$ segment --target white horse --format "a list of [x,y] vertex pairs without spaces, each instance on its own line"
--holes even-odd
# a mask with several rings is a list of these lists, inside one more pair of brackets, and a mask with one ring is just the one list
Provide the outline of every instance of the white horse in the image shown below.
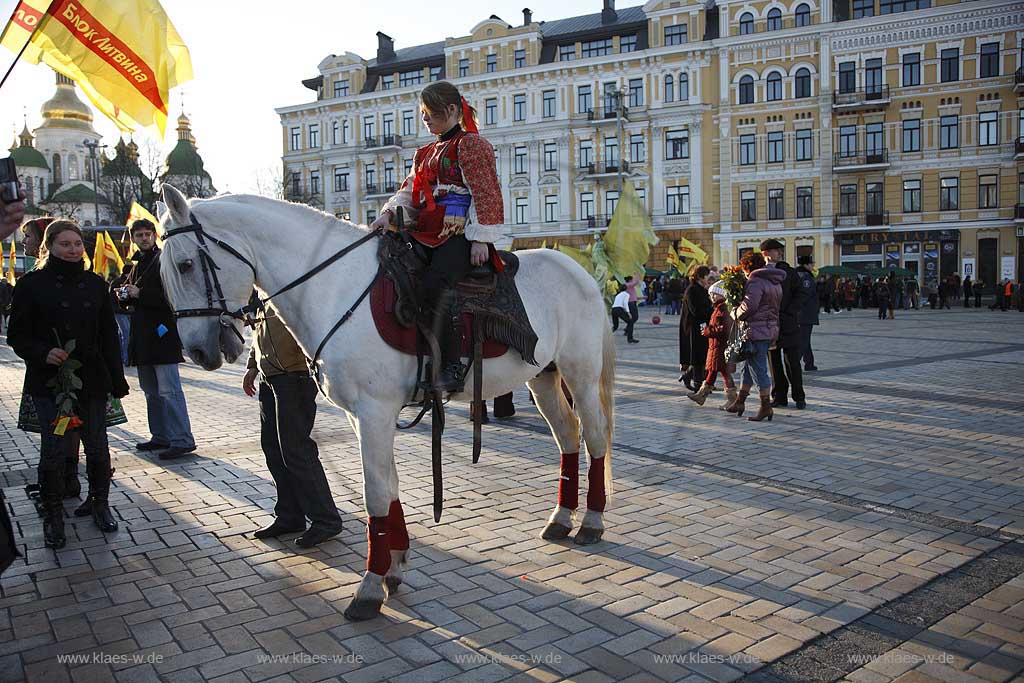
[[[610,489],[615,348],[603,299],[595,281],[567,255],[549,249],[518,252],[521,264],[517,277],[519,292],[538,338],[535,355],[539,367],[524,363],[516,350],[483,362],[483,398],[494,398],[526,382],[562,453],[559,499],[542,536],[549,539],[567,537],[573,529],[577,507],[580,421],[590,462],[586,511],[574,540],[579,544],[598,543],[604,530],[602,515]],[[193,225],[166,238],[161,257],[161,274],[168,298],[178,312],[192,309],[194,315],[177,320],[182,344],[191,359],[207,370],[216,370],[225,358],[232,363],[243,352],[238,320],[217,316],[218,296],[210,279],[216,274],[227,308],[234,311],[246,304],[254,285],[265,298],[311,270],[326,257],[368,235],[366,229],[303,205],[245,195],[227,195],[205,200],[186,200],[179,191],[165,183],[162,194],[168,210],[161,219],[161,233]],[[369,520],[367,570],[345,614],[350,619],[368,619],[378,615],[385,598],[400,586],[409,543],[399,497],[399,485],[393,449],[398,415],[416,385],[417,360],[388,346],[378,334],[366,299],[323,347],[319,360],[322,390],[333,403],[345,410],[359,442],[364,481],[364,502]],[[358,246],[336,263],[268,303],[310,358],[344,312],[350,308],[376,275],[378,239],[373,238]],[[577,418],[560,388],[563,377],[573,397]],[[557,372],[539,372],[553,360]],[[469,401],[473,397],[463,393],[452,400]],[[471,370],[466,386],[473,387]],[[212,261],[200,256],[203,249]]]

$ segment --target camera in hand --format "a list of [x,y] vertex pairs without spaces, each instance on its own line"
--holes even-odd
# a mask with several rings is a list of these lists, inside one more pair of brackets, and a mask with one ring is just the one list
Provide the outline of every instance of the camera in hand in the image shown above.
[[0,199],[5,203],[17,201],[19,197],[19,188],[16,165],[12,157],[0,159]]

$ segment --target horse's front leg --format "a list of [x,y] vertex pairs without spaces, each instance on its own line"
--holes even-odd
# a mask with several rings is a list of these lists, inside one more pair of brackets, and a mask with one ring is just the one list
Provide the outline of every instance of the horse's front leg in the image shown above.
[[573,530],[578,504],[579,476],[579,423],[562,390],[561,377],[559,372],[544,371],[527,383],[539,410],[548,423],[561,452],[561,460],[557,503],[541,535],[544,540],[559,540],[567,538]]
[[[350,620],[367,620],[379,615],[382,605],[387,596],[385,589],[385,577],[390,575],[392,566],[392,536],[397,550],[408,549],[407,535],[405,534],[404,519],[400,521],[400,527],[392,533],[392,526],[399,527],[399,518],[391,514],[393,501],[398,502],[398,482],[394,459],[395,421],[397,413],[382,406],[365,409],[355,416],[354,424],[360,446],[364,482],[364,503],[367,511],[367,538],[368,538],[367,567],[354,597],[343,615]],[[404,537],[404,548],[401,548]]]

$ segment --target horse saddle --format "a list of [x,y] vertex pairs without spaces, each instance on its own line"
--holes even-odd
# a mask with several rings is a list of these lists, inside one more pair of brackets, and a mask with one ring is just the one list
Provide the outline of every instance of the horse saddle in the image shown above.
[[[474,268],[456,285],[450,311],[462,320],[464,357],[474,355],[471,348],[479,331],[483,337],[483,358],[502,356],[510,347],[516,350],[526,362],[537,365],[534,355],[538,339],[529,320],[515,282],[520,260],[511,252],[499,251],[499,255],[506,267],[498,273],[489,265]],[[383,339],[392,347],[409,354],[416,355],[427,351],[417,329],[419,303],[417,295],[419,283],[427,262],[426,249],[400,232],[387,232],[380,241],[378,258],[382,274],[371,293],[371,308],[376,326]]]

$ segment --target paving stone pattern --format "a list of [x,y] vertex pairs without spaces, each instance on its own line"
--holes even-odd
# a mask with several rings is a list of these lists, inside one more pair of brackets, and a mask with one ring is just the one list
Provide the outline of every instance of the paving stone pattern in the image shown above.
[[257,403],[241,394],[241,365],[210,373],[183,365],[183,378],[199,449],[196,457],[170,464],[134,452],[131,445],[146,438],[144,400],[133,375],[128,424],[109,430],[117,472],[111,499],[122,530],[105,538],[89,521],[68,517],[69,546],[56,553],[43,547],[41,525],[22,487],[34,479],[39,437],[15,430],[23,367],[6,346],[0,347],[0,478],[25,556],[4,574],[0,587],[0,682],[13,681],[473,681],[857,681],[861,683],[1024,680],[1024,575],[1011,571],[979,577],[973,569],[1019,547],[1024,531],[1024,426],[1020,419],[1024,317],[1017,312],[962,310],[901,312],[894,321],[878,321],[871,310],[825,316],[813,339],[820,372],[806,374],[809,410],[779,409],[772,423],[753,423],[719,412],[720,391],[701,409],[685,399],[677,379],[677,317],[652,326],[648,311],[637,326],[638,345],[619,344],[615,478],[604,543],[584,548],[537,538],[556,497],[558,450],[523,389],[516,394],[517,416],[485,427],[482,461],[471,465],[471,430],[463,407],[450,410],[445,456],[446,508],[440,525],[432,518],[428,423],[400,435],[395,447],[413,550],[406,584],[373,623],[347,624],[341,614],[358,584],[366,553],[357,444],[342,412],[324,405],[314,434],[345,526],[342,536],[303,552],[290,539],[256,542],[250,532],[269,522],[275,494],[259,444]]

